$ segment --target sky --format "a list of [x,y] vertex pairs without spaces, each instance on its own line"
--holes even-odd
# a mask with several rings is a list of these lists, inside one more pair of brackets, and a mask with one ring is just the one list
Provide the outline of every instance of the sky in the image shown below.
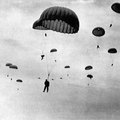
[[[49,120],[53,119],[62,120],[70,119],[71,120],[75,119],[82,120],[91,119],[89,120],[108,119],[115,120],[119,119],[119,114],[120,103],[119,99],[120,83],[119,79],[120,77],[119,73],[120,69],[120,53],[119,55],[120,47],[119,48],[120,40],[119,42],[120,34],[119,35],[120,28],[120,14],[115,13],[111,8],[111,5],[115,2],[120,2],[120,0],[50,0],[30,0],[0,0],[0,57],[1,77],[0,84],[1,90],[0,94],[1,102],[1,107],[0,111],[4,111],[0,114],[4,120],[16,119],[19,120],[24,120],[28,119],[31,120],[35,117],[35,120],[42,119]],[[70,35],[71,34],[64,34],[50,30],[51,31],[39,31],[32,29],[33,23],[40,18],[40,16],[44,10],[53,6],[61,6],[66,7],[74,11],[78,17],[80,23],[80,27],[78,33]],[[49,94],[43,95],[40,91],[42,91],[44,80],[47,76],[47,72],[51,72],[50,80],[53,79],[55,80],[51,82],[51,90]],[[105,30],[105,35],[101,37],[96,37],[92,34],[92,30],[96,27],[103,27]],[[19,85],[13,82],[12,85],[5,76],[8,74],[14,79],[18,79],[19,78],[23,79],[24,83],[23,85]],[[15,70],[8,69],[5,65],[8,62],[18,65],[19,69]],[[117,54],[109,54],[108,51],[109,48],[117,48]],[[90,71],[85,71],[85,67],[88,65],[92,65],[93,69]],[[57,53],[52,54],[49,52],[52,48],[56,48],[58,50]],[[40,55],[45,53],[47,58],[42,61]],[[86,77],[87,74],[93,74],[93,79],[91,80]],[[22,93],[18,93],[15,91],[16,87],[20,87]],[[70,65],[71,69],[64,69],[64,65]],[[97,50],[96,47],[99,43],[101,49]],[[41,81],[35,80],[40,76]],[[56,58],[57,63],[52,62]],[[111,67],[111,63],[115,63],[113,67]],[[47,32],[47,37],[43,36]],[[17,105],[18,109],[13,106]],[[113,27],[109,27],[111,23]],[[60,81],[60,77],[64,79]],[[78,105],[82,106],[79,109]],[[39,107],[43,108],[43,112],[40,108]],[[8,111],[11,114],[7,114]],[[39,96],[39,91],[41,96]],[[88,84],[90,85],[88,88]]]

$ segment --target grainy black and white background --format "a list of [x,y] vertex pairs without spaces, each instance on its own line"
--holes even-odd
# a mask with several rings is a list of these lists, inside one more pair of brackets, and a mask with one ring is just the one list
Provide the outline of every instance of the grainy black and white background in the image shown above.
[[[120,2],[120,0],[50,0],[0,0],[0,120],[119,120],[120,118],[120,14],[115,12],[111,9],[111,5],[116,2]],[[78,15],[80,26],[78,33],[74,34],[64,34],[50,30],[48,31],[37,31],[32,28],[33,23],[38,19],[44,10],[50,7],[59,5],[71,9]],[[51,72],[50,79],[50,89],[48,93],[43,93],[44,81],[47,76],[47,67]],[[101,37],[96,37],[92,34],[92,30],[96,27],[103,27],[105,30],[105,35]],[[5,65],[7,63],[12,63],[18,66],[18,69],[11,69]],[[108,54],[108,48],[117,48],[117,54]],[[48,59],[41,60],[42,51],[46,52]],[[86,71],[85,68],[88,65],[94,66],[92,70]],[[49,52],[52,48],[56,48],[57,52],[53,54]],[[85,77],[89,74],[93,75],[92,79]],[[63,67],[67,65],[71,66],[68,70]],[[23,82],[16,82],[17,79],[22,79]],[[101,45],[99,49],[95,48],[98,44]],[[53,62],[53,58],[57,60],[57,63]],[[43,36],[47,32],[47,37]],[[109,27],[111,23],[113,27]],[[110,66],[112,62],[114,65]]]

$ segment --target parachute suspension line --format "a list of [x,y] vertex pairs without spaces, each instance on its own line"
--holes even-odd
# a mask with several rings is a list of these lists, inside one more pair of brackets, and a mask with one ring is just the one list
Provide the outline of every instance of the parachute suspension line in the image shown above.
[[[48,58],[47,58],[47,53],[45,49],[45,53],[44,53],[46,57],[45,58],[46,58],[47,79],[49,80],[50,72],[48,67]],[[47,37],[47,33],[45,33],[45,44],[46,44],[46,37]],[[45,45],[46,46],[46,45]]]

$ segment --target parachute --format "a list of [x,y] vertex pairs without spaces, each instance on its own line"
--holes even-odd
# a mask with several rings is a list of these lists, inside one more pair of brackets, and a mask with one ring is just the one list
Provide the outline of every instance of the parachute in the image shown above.
[[[92,30],[92,34],[97,37],[101,37],[105,35],[105,31],[104,28],[100,27],[97,27]],[[97,42],[97,49],[100,48],[99,43],[100,45],[100,41],[98,44]]]
[[92,34],[97,37],[100,37],[104,35],[105,33],[105,32],[104,28],[100,27],[97,27],[93,29]]
[[16,82],[24,82],[20,79],[17,79]]
[[69,76],[69,71],[68,70],[70,67],[71,66],[67,65],[63,68],[65,68],[67,73],[66,72],[67,76],[68,78]]
[[89,65],[90,66],[86,66],[85,69],[85,70],[89,70],[93,69],[93,67]]
[[33,23],[33,29],[40,30],[51,30],[62,33],[66,33],[70,34],[77,33],[79,30],[79,22],[78,18],[76,14],[73,10],[70,9],[65,7],[55,6],[54,7],[46,8],[48,9],[44,10],[39,19]]
[[57,52],[57,49],[51,49],[50,52]]
[[68,66],[63,67],[66,68],[70,68],[70,66],[66,65]]
[[[108,51],[108,53],[113,54],[117,53],[117,49],[115,48],[110,48]],[[111,66],[113,66],[113,58],[111,56],[112,62]]]
[[119,13],[120,13],[120,3],[113,3],[111,6],[111,8],[114,12]]
[[10,65],[9,68],[16,69],[17,69],[19,68],[15,65]]
[[110,48],[108,51],[108,53],[115,54],[113,53],[117,53],[117,50],[114,48]]
[[86,76],[91,79],[93,78],[93,75],[89,74]]
[[12,65],[12,63],[6,63],[6,66],[8,66]]

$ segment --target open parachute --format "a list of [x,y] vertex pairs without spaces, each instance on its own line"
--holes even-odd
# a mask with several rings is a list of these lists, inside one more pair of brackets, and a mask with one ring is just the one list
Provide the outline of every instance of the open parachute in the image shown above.
[[90,70],[94,68],[90,65],[89,65],[85,67],[85,70]]
[[117,49],[115,48],[110,48],[108,51],[108,53],[112,54],[117,53]]
[[79,21],[77,15],[76,16],[75,12],[68,8],[56,6],[54,7],[47,8],[46,11],[45,9],[38,20],[34,22],[33,27],[33,29],[44,30],[51,30],[63,33],[74,34],[72,33],[77,33],[79,29]]
[[12,65],[12,63],[6,63],[6,66],[8,66]]
[[93,75],[89,74],[86,76],[91,79],[93,78]]
[[97,37],[100,37],[104,35],[105,33],[105,32],[104,28],[100,27],[97,27],[93,29],[92,34]]
[[20,79],[17,79],[16,82],[24,82]]
[[117,13],[120,13],[120,3],[113,3],[111,7],[112,10]]
[[71,66],[67,65],[63,68],[71,68],[69,67]]
[[15,65],[10,65],[9,68],[13,69],[17,69],[19,68]]
[[51,49],[50,52],[57,52],[57,49],[53,48],[55,49]]

